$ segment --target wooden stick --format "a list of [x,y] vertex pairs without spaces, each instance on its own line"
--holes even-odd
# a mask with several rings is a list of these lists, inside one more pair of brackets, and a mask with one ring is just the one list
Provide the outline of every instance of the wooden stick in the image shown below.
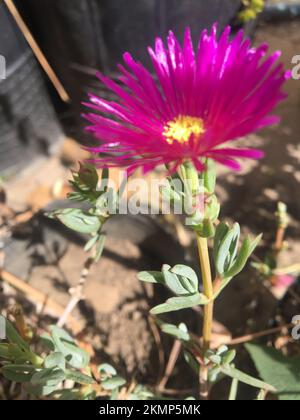
[[5,3],[10,12],[24,36],[27,41],[40,64],[48,76],[54,86],[60,97],[64,102],[70,102],[70,98],[68,94],[59,80],[56,75],[40,48],[35,40],[26,24],[21,16],[14,3],[13,0],[4,0]]
[[227,345],[236,345],[245,343],[253,340],[259,338],[269,335],[279,332],[280,332],[284,329],[289,329],[296,325],[293,323],[289,323],[291,324],[288,324],[270,329],[255,333],[246,335],[238,338],[235,338],[225,343]]
[[[59,317],[65,312],[65,308],[50,298],[42,292],[34,288],[27,283],[10,273],[4,270],[0,271],[0,278],[11,286],[24,294],[28,299],[36,304],[41,304],[46,311],[52,314],[57,317]],[[70,316],[68,317],[68,323],[74,334],[78,333],[82,330],[80,323]]]
[[164,376],[160,382],[158,386],[158,390],[161,391],[165,390],[165,387],[169,379],[172,374],[177,361],[182,347],[181,343],[179,340],[175,340],[170,354],[169,361],[168,361]]
[[77,285],[69,290],[71,296],[69,301],[66,307],[60,317],[57,323],[58,327],[62,328],[67,321],[72,312],[77,305],[84,297],[84,289],[87,278],[90,272],[91,267],[95,262],[95,257],[88,257],[84,264],[84,266],[81,272],[79,280]]

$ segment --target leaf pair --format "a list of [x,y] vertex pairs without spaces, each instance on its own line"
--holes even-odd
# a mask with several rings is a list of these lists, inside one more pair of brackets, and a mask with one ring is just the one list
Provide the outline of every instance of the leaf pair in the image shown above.
[[50,326],[51,335],[45,336],[48,341],[48,347],[51,342],[52,348],[57,354],[53,353],[50,358],[48,357],[45,362],[45,365],[51,366],[48,364],[59,365],[62,369],[64,365],[63,363],[62,356],[65,360],[65,363],[71,367],[78,369],[82,369],[87,367],[89,363],[90,358],[87,352],[77,346],[73,338],[64,330],[56,326]]
[[242,271],[251,255],[254,251],[261,239],[262,235],[257,236],[253,241],[248,237],[244,240],[239,249],[240,235],[240,227],[238,223],[236,223],[230,228],[226,223],[220,223],[217,227],[214,239],[214,245],[213,254],[217,276],[223,280],[219,292],[224,288],[231,279]]
[[188,308],[199,305],[204,305],[208,303],[208,299],[203,294],[199,293],[197,274],[190,267],[183,265],[177,265],[172,268],[168,265],[164,265],[161,272],[155,271],[144,271],[139,273],[138,276],[139,280],[146,282],[163,284],[169,288],[178,297],[173,297],[169,299],[164,303],[152,308],[151,313],[156,314],[164,313],[178,310]]
[[110,365],[106,363],[105,363],[98,366],[98,370],[100,375],[101,385],[103,389],[111,391],[115,391],[118,392],[119,387],[125,384],[127,382],[122,377],[118,376],[116,371],[115,368]]
[[[253,387],[267,391],[276,392],[274,386],[253,377],[235,368],[234,364],[232,363],[235,357],[236,353],[234,350],[229,350],[226,346],[222,346],[216,351],[209,350],[205,356],[205,362],[207,365],[210,364],[209,371],[209,378],[210,382],[216,382],[220,376],[221,378],[227,376],[233,379],[237,382],[241,382]],[[200,366],[194,357],[190,352],[186,351],[185,354],[185,358],[187,362],[194,371],[198,374],[199,372]]]

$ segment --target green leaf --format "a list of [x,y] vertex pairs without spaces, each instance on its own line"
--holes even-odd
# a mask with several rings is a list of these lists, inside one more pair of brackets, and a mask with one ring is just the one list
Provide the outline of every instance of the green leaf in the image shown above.
[[81,210],[82,209],[67,208],[69,209],[56,210],[51,213],[51,217],[56,219],[60,221],[64,225],[73,230],[77,232],[84,233],[95,233],[99,231],[101,227],[101,222],[98,216],[94,216]]
[[162,273],[158,271],[143,271],[138,273],[138,278],[140,281],[152,283],[159,283],[163,284],[164,283],[164,279]]
[[254,362],[257,369],[262,379],[273,385],[277,390],[276,394],[280,400],[300,400],[300,356],[292,357],[286,357],[279,351],[271,347],[253,344],[246,344],[246,348]]
[[51,394],[56,391],[57,385],[48,386],[46,385],[34,385],[30,383],[27,383],[25,387],[28,393],[29,393],[37,397],[45,396],[49,396]]
[[102,364],[97,367],[101,377],[104,373],[105,376],[113,376],[117,375],[117,372],[114,367],[109,364],[105,363]]
[[182,283],[176,274],[173,274],[170,270],[170,266],[166,264],[164,264],[162,268],[162,272],[164,279],[165,284],[174,294],[179,295],[185,295],[189,293],[187,289],[183,287]]
[[[17,359],[19,362],[27,360],[36,366],[41,366],[43,362],[43,359],[31,351],[28,343],[22,338],[14,327],[9,320],[0,315],[4,324],[5,322],[6,334],[7,340],[11,343],[17,345],[20,351],[19,352],[15,351],[15,354],[19,353]],[[23,352],[23,357],[21,356],[21,352]]]
[[30,382],[31,378],[32,378],[33,374],[37,372],[37,368],[33,366],[24,364],[25,365],[9,364],[5,364],[1,369],[3,376],[10,380],[10,381],[23,383],[26,382]]
[[79,369],[86,367],[89,363],[90,358],[87,352],[80,348],[76,346],[72,338],[67,332],[60,328],[56,326],[51,326],[50,328],[52,336],[53,341],[57,351],[63,354],[68,364],[73,367]]
[[94,384],[95,382],[94,378],[80,372],[67,369],[65,372],[66,378],[80,384]]
[[221,372],[227,376],[231,377],[231,378],[239,380],[239,381],[249,385],[253,387],[261,389],[262,388],[269,391],[274,392],[276,391],[274,387],[262,381],[252,377],[229,365],[222,365],[224,366],[220,366]]
[[234,232],[235,234],[232,241],[230,246],[228,259],[226,262],[226,270],[231,267],[235,260],[238,252],[239,241],[240,237],[240,227],[238,223],[235,223],[233,227]]
[[172,268],[166,264],[162,268],[162,273],[157,271],[144,271],[139,273],[138,276],[139,280],[146,282],[153,283],[158,283],[163,284],[166,286],[175,294],[182,297],[192,296],[198,293],[198,279],[196,274],[193,269],[187,266],[183,265],[177,265]]
[[170,183],[166,183],[168,184],[162,186],[160,189],[161,194],[163,199],[165,199],[167,202],[180,203],[182,199],[182,196],[176,191],[171,187]]
[[98,197],[100,196],[101,192],[97,191],[98,182],[99,180],[97,171],[93,165],[89,164],[80,164],[80,168],[78,172],[73,171],[73,178],[70,182],[74,190],[74,191],[68,194],[68,199],[81,202],[84,201],[94,204]]
[[190,341],[190,337],[189,333],[185,324],[181,323],[178,327],[172,324],[170,324],[164,323],[166,324],[162,324],[161,327],[160,327],[163,332],[172,336],[175,337],[181,341]]
[[213,220],[209,218],[204,218],[201,223],[197,226],[196,225],[195,229],[201,237],[206,238],[210,238],[214,237],[215,233],[215,228]]
[[65,365],[66,363],[64,355],[60,352],[54,352],[52,353],[46,357],[44,364],[45,368],[52,368],[57,367],[63,370],[65,370]]
[[12,352],[12,346],[15,346],[18,350],[18,346],[17,346],[13,344],[0,344],[0,358],[2,359],[6,359],[10,360],[11,358],[13,361]]
[[84,248],[84,251],[87,252],[93,248],[99,238],[99,235],[97,234],[93,234],[95,235],[91,237],[86,244]]
[[240,273],[242,271],[246,264],[249,258],[252,254],[260,241],[262,237],[262,235],[260,235],[256,237],[254,241],[251,241],[250,238],[246,238],[243,242],[240,250],[236,259],[234,263],[230,268],[224,275],[224,277],[233,277]]
[[230,365],[232,363],[236,356],[236,351],[234,350],[229,350],[223,355],[222,356],[222,364],[226,364]]
[[204,305],[208,303],[210,301],[202,294],[198,293],[193,295],[184,297],[174,297],[169,299],[163,304],[157,305],[156,307],[152,308],[150,312],[153,314],[158,314],[175,311],[182,309],[189,308],[199,305]]
[[80,168],[78,172],[76,173],[77,177],[78,177],[76,182],[77,186],[79,186],[81,190],[94,190],[97,188],[99,177],[98,179],[98,174],[96,169],[94,165],[87,163],[83,164],[80,164]]
[[211,194],[214,193],[216,184],[216,167],[215,162],[211,159],[207,159],[206,164],[206,169],[204,172],[203,178],[204,184],[205,189]]
[[199,375],[199,369],[200,367],[198,362],[192,354],[188,351],[184,351],[184,356],[185,360],[192,369],[196,374],[197,375]]
[[68,209],[57,210],[51,213],[49,216],[58,220],[63,224],[69,228],[75,231],[82,233],[90,234],[95,233],[99,231],[101,227],[101,222],[98,216],[95,216],[85,212],[80,209],[72,208],[66,208]]
[[27,342],[22,338],[14,327],[9,320],[8,320],[1,315],[0,314],[0,318],[4,321],[1,322],[5,323],[6,332],[6,336],[8,341],[17,345],[21,350],[25,352],[29,352],[30,348]]
[[56,386],[60,383],[65,379],[65,372],[61,369],[53,367],[51,368],[47,368],[40,370],[33,375],[30,381],[32,385],[40,385],[49,387]]
[[217,254],[215,262],[216,265],[216,269],[219,275],[222,276],[228,268],[228,260],[229,262],[231,256],[231,252],[229,251],[233,250],[236,244],[236,240],[238,239],[240,230],[238,223],[234,224],[233,228],[229,230],[222,240],[217,251]]
[[229,226],[225,223],[221,222],[216,228],[216,230],[214,240],[214,244],[213,251],[214,261],[216,261],[219,248],[222,241],[228,232],[229,230]]
[[194,270],[191,268],[185,265],[178,264],[173,267],[170,271],[180,277],[180,280],[184,287],[188,292],[193,294],[197,292],[198,292],[198,278]]
[[40,336],[41,343],[47,348],[47,349],[51,351],[55,351],[55,346],[51,336],[47,333],[45,333]]
[[106,236],[105,234],[101,234],[100,236],[99,234],[98,241],[96,246],[96,250],[95,261],[97,262],[99,261],[103,253],[104,248],[105,244]]
[[19,348],[17,344],[9,343],[11,344],[4,343],[0,345],[0,358],[10,360],[8,361],[14,362],[17,364],[22,364],[28,361],[28,357],[26,353],[25,353]]
[[124,379],[118,376],[113,376],[115,377],[109,378],[101,382],[101,386],[106,390],[113,390],[125,384],[126,382]]

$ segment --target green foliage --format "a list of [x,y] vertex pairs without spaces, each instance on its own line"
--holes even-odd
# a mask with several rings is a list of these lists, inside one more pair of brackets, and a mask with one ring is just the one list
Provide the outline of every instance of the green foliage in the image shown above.
[[206,161],[207,170],[199,174],[193,165],[189,161],[180,166],[180,175],[176,174],[168,178],[168,183],[161,188],[162,197],[171,203],[180,204],[182,209],[186,211],[188,218],[187,224],[196,231],[203,237],[213,237],[215,232],[215,228],[214,224],[219,216],[220,208],[220,204],[214,192],[216,181],[216,169],[213,160],[209,159]]
[[[73,192],[71,192],[68,196],[69,199],[79,202],[87,202],[91,204],[91,205],[95,204],[97,200],[101,195],[101,191],[97,191],[98,184],[99,180],[97,171],[93,165],[87,164],[80,164],[80,168],[78,172],[73,171],[73,178],[70,182],[73,188]],[[108,175],[107,171],[103,171],[105,180]]]
[[284,356],[281,352],[271,347],[260,345],[250,344],[246,344],[246,348],[254,362],[257,369],[262,379],[272,384],[275,389],[276,387],[276,394],[280,400],[300,400],[300,357],[298,356],[293,358]]
[[2,353],[4,359],[6,359],[11,362],[14,362],[18,364],[25,362],[29,362],[38,367],[42,365],[43,360],[31,350],[29,344],[22,338],[14,327],[9,320],[5,319],[1,314],[0,316],[2,325],[5,325],[5,328],[7,340],[10,344],[4,343],[0,343],[0,357]]
[[164,303],[152,308],[150,312],[153,314],[159,314],[174,311],[208,303],[208,299],[203,294],[199,293],[198,288],[199,288],[197,275],[190,267],[183,265],[177,265],[172,268],[168,265],[164,265],[161,272],[147,271],[140,272],[138,275],[139,280],[146,282],[163,284],[171,290],[178,297],[173,297],[169,299]]
[[244,373],[237,369],[233,366],[229,365],[226,365],[221,367],[221,372],[225,375],[237,380],[248,385],[259,389],[263,389],[267,391],[275,392],[276,391],[274,387],[265,382],[259,380],[251,376]]
[[82,369],[88,366],[89,362],[89,357],[87,353],[83,350],[76,346],[75,342],[71,336],[64,330],[56,326],[52,326],[50,327],[52,343],[55,349],[55,351],[61,353],[65,359],[68,365],[74,368]]
[[70,200],[78,202],[86,202],[89,206],[89,210],[84,210],[80,208],[72,208],[58,209],[46,215],[49,217],[58,220],[64,225],[70,229],[77,232],[90,235],[85,247],[85,251],[92,251],[93,258],[97,262],[101,257],[104,247],[106,236],[102,231],[103,226],[110,215],[110,205],[117,207],[117,196],[121,193],[121,189],[125,187],[122,185],[118,194],[108,187],[109,170],[103,168],[101,182],[99,180],[98,173],[94,166],[87,164],[80,164],[80,168],[78,172],[73,172],[73,180],[70,181],[74,191],[67,196]]
[[89,363],[89,356],[85,351],[78,347],[72,337],[64,330],[55,326],[50,327],[50,333],[41,340],[51,352],[44,357],[35,354],[13,326],[8,320],[3,317],[6,328],[7,342],[0,344],[0,354],[1,372],[3,376],[9,380],[24,384],[28,392],[36,396],[44,396],[52,394],[66,379],[70,379],[79,384],[91,384],[95,383],[94,378],[79,371],[87,367]]
[[[209,369],[209,379],[210,383],[214,383],[226,376],[231,378],[238,382],[241,382],[253,387],[267,391],[275,392],[274,386],[253,377],[237,369],[233,363],[236,355],[235,350],[229,350],[227,346],[221,346],[218,350],[214,351],[212,350],[208,350],[205,355],[204,362]],[[191,351],[186,351],[184,354],[187,362],[196,373],[198,376],[200,367],[198,362],[193,355]]]
[[74,208],[68,208],[66,209],[56,210],[51,213],[51,218],[54,218],[58,220],[67,227],[77,232],[88,234],[95,234],[98,232],[102,225],[101,221],[99,217],[84,211],[80,209]]
[[260,241],[262,237],[262,235],[257,236],[253,241],[250,237],[244,239],[239,249],[240,235],[240,227],[238,223],[235,223],[231,229],[226,223],[220,223],[217,227],[214,239],[214,244],[213,253],[216,272],[218,277],[222,279],[221,286],[217,293],[218,295],[231,280],[235,276],[241,272]]
[[185,324],[181,322],[178,326],[171,324],[163,323],[160,327],[163,332],[174,337],[179,340],[184,342],[188,342],[192,339]]
[[117,391],[120,389],[118,388],[122,386],[127,382],[122,377],[118,376],[116,371],[111,365],[107,364],[103,364],[98,367],[99,375],[100,373],[101,383],[102,387],[106,390]]
[[203,180],[205,189],[209,194],[213,194],[215,190],[216,184],[216,165],[213,159],[207,159],[206,164],[206,166],[207,170],[203,172],[200,176]]
[[202,294],[198,293],[196,294],[184,297],[174,297],[169,299],[163,304],[158,305],[150,310],[150,313],[155,314],[155,315],[179,310],[193,307],[199,305],[204,305],[208,303],[208,299]]

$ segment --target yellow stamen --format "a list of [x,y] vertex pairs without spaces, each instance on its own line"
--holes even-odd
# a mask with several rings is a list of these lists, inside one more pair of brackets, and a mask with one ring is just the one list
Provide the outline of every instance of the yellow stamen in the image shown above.
[[180,115],[173,120],[168,122],[164,127],[163,134],[169,144],[173,144],[174,141],[178,141],[180,143],[184,143],[188,141],[192,135],[199,137],[205,132],[204,123],[203,119],[196,117]]

